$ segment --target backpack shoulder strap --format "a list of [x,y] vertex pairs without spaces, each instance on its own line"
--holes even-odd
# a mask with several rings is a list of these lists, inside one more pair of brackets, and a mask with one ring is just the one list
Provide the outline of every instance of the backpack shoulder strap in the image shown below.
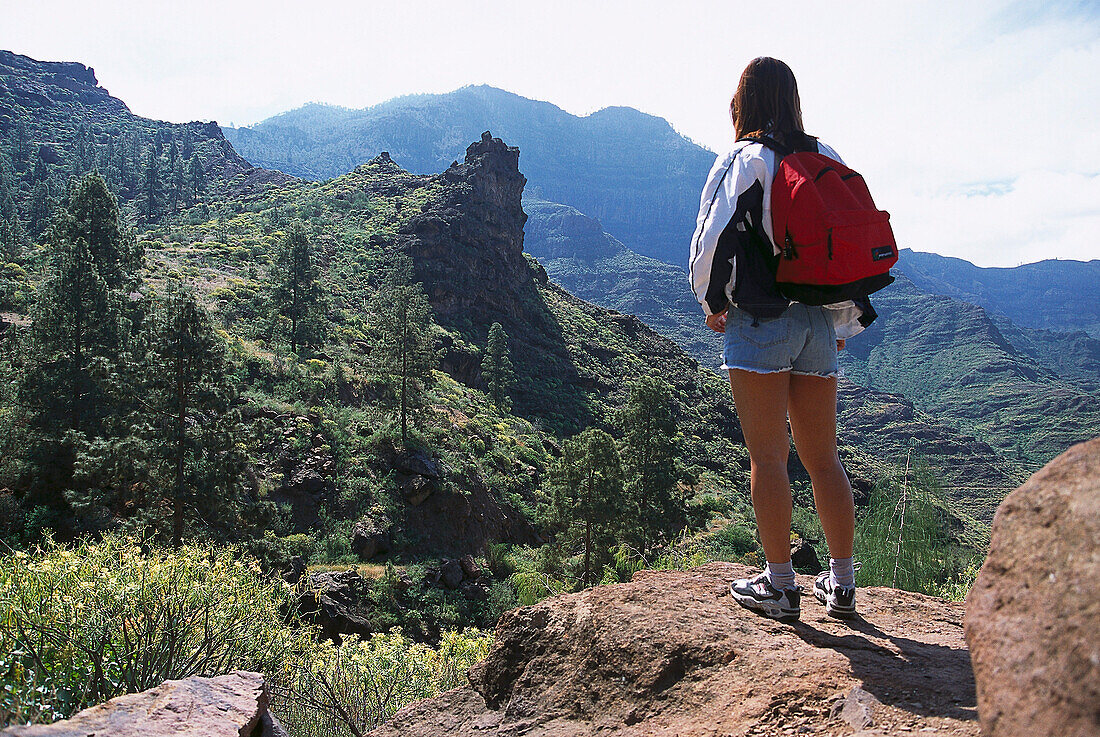
[[787,146],[768,136],[747,136],[743,137],[738,141],[750,141],[759,143],[773,150],[779,154],[781,158],[785,157],[797,151],[807,151],[816,153],[820,153],[817,138],[804,133],[805,146],[797,149],[790,146]]
[[758,136],[747,136],[743,137],[738,141],[749,141],[759,143],[773,150],[783,157],[793,153],[793,149],[780,143],[771,137],[762,135]]

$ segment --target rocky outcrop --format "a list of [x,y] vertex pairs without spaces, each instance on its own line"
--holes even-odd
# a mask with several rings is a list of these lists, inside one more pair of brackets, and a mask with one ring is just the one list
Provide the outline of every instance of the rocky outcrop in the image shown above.
[[521,512],[506,504],[479,480],[474,485],[463,490],[447,489],[433,493],[418,505],[405,507],[401,525],[408,544],[402,550],[410,553],[481,554],[490,542],[507,542],[512,544],[535,545],[544,542],[534,527]]
[[413,506],[419,506],[437,489],[441,474],[439,463],[427,453],[423,451],[405,451],[398,455],[394,463],[395,480],[405,501]]
[[80,712],[69,719],[46,725],[11,727],[0,732],[3,737],[168,737],[284,737],[287,733],[268,711],[269,695],[262,674],[236,670],[229,674],[210,678],[194,677],[181,680],[170,680],[144,692],[120,696]]
[[415,260],[418,279],[422,279],[434,310],[444,323],[459,316],[487,326],[503,316],[519,320],[522,303],[521,295],[532,290],[532,275],[523,256],[523,228],[527,218],[520,202],[526,180],[519,170],[519,149],[508,146],[486,131],[480,139],[469,146],[463,163],[454,165],[438,176],[445,186],[444,193],[429,204],[423,213],[411,218],[401,230],[406,248]]
[[[689,571],[642,571],[630,583],[598,587],[508,612],[501,618],[489,657],[471,670],[468,685],[402,709],[391,722],[372,733],[376,737],[431,735],[703,735],[845,735],[859,729],[860,736],[928,733],[978,735],[972,672],[962,633],[963,606],[926,596],[883,588],[860,589],[859,607],[864,617],[847,623],[829,618],[813,598],[804,599],[801,621],[791,626],[760,618],[733,603],[728,594],[728,580],[754,572],[740,565],[717,563]],[[813,580],[803,575],[798,582],[808,590]]]
[[425,582],[429,585],[450,590],[459,590],[467,599],[482,600],[487,600],[490,581],[485,572],[480,569],[472,556],[466,555],[460,558],[452,559],[444,558],[438,566],[429,567],[425,573]]
[[384,514],[369,514],[363,516],[357,521],[352,530],[351,549],[361,560],[368,561],[377,555],[389,552],[392,546],[392,525]]
[[369,619],[370,593],[370,582],[353,570],[340,571],[327,571],[312,573],[306,577],[305,586],[299,600],[299,607],[305,616],[320,626],[322,637],[340,644],[343,635],[355,634],[365,638],[375,631]]
[[814,575],[822,571],[823,567],[813,545],[820,541],[801,538],[791,543],[791,562],[797,571]]
[[278,480],[268,497],[272,502],[290,506],[293,526],[298,530],[305,530],[319,523],[320,508],[334,499],[336,492],[336,461],[331,449],[331,440],[322,432],[320,415],[311,413],[307,415],[276,415],[272,410],[260,410],[254,414],[274,421],[277,425],[272,441],[267,446],[263,455],[267,466],[264,472],[269,475],[275,475]]
[[1100,547],[1100,442],[1099,438],[1075,446],[1056,458],[1005,499],[994,517],[989,554],[967,599],[966,634],[973,660],[983,733],[991,737],[1054,735],[1080,737],[1100,735]]

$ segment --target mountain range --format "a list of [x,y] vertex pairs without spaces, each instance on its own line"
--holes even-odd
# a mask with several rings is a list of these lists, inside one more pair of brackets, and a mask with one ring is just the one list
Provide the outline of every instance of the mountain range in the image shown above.
[[[559,437],[592,423],[614,428],[614,412],[629,378],[655,368],[675,386],[685,426],[685,462],[739,484],[746,468],[728,392],[715,372],[718,348],[689,292],[681,264],[695,214],[697,193],[714,155],[676,133],[666,121],[626,108],[609,108],[583,118],[491,87],[468,87],[446,95],[412,95],[360,111],[311,104],[244,130],[194,123],[181,126],[140,119],[96,84],[92,71],[80,65],[41,63],[3,51],[1,128],[8,153],[31,140],[55,177],[77,165],[82,144],[102,155],[112,136],[129,137],[131,159],[152,159],[167,169],[171,141],[186,136],[196,148],[215,194],[191,207],[187,203],[144,236],[153,276],[183,272],[216,311],[244,304],[260,291],[280,219],[293,214],[309,223],[324,253],[341,332],[375,286],[368,269],[394,244],[413,254],[438,318],[445,348],[442,367],[461,386],[478,387],[481,349],[490,323],[499,320],[525,353],[516,388],[516,416]],[[1046,262],[1017,270],[984,270],[957,260],[905,251],[897,284],[877,297],[883,317],[841,355],[847,380],[840,389],[844,452],[856,479],[868,480],[902,460],[914,441],[947,484],[962,513],[988,521],[997,502],[1026,472],[1075,441],[1100,433],[1100,343],[1086,331],[1095,330],[1096,294],[1078,290],[1099,263]],[[133,212],[141,211],[144,191],[122,185],[116,193]],[[16,167],[15,187],[25,207],[33,172]],[[1043,285],[1040,277],[1061,279],[1058,289]],[[1021,316],[1042,295],[1044,307]]]
[[[532,186],[525,194],[525,249],[543,263],[550,277],[581,298],[636,316],[674,340],[706,366],[715,367],[720,349],[687,288],[682,265],[695,213],[697,192],[714,155],[644,115],[611,108],[581,119],[552,106],[488,87],[470,87],[446,94],[409,96],[358,111],[313,105],[272,118],[248,129],[226,129],[226,136],[247,155],[259,154],[266,165],[308,174],[293,162],[309,161],[335,168],[337,150],[354,151],[356,146],[394,151],[413,168],[431,171],[450,157],[447,137],[459,120],[472,131],[480,126],[515,132]],[[842,354],[845,374],[854,385],[906,403],[919,417],[990,444],[1004,457],[990,465],[1000,479],[987,485],[1010,487],[1022,469],[1035,468],[1078,440],[1100,433],[1100,341],[1096,340],[1100,293],[1090,287],[1100,275],[1100,262],[1050,261],[1008,269],[981,268],[959,259],[904,249],[898,265],[899,282],[875,297],[883,317]],[[591,150],[590,143],[602,151],[600,164],[572,160],[574,152]],[[620,127],[613,138],[599,125],[613,110]],[[946,472],[948,478],[974,485],[973,474]],[[663,186],[639,195],[639,184],[657,181]],[[625,212],[606,203],[615,196],[630,209]],[[666,155],[680,156],[681,166],[669,166]],[[654,207],[668,220],[655,226]],[[852,443],[875,442],[857,434]],[[413,128],[416,136],[395,132]],[[281,158],[275,140],[285,147]],[[578,145],[576,135],[590,138]]]
[[[314,104],[273,117],[249,128],[222,128],[236,150],[254,164],[315,180],[336,176],[386,150],[399,165],[415,173],[438,173],[461,156],[467,143],[487,129],[522,151],[522,168],[529,184],[524,196],[568,204],[595,218],[636,252],[678,264],[682,259],[682,245],[690,236],[697,208],[698,189],[714,159],[714,154],[679,135],[665,120],[625,107],[609,107],[584,117],[574,116],[557,107],[487,86],[469,86],[444,95],[408,95],[360,111]],[[694,192],[687,200],[681,193]]]
[[[599,222],[599,227],[635,253],[679,266],[686,264],[686,250],[698,208],[698,193],[716,155],[676,132],[666,121],[629,108],[611,107],[581,118],[548,103],[532,100],[489,86],[470,86],[445,94],[404,96],[359,111],[313,103],[244,128],[222,128],[237,151],[256,164],[307,178],[318,179],[339,175],[384,150],[409,171],[428,173],[442,171],[481,130],[490,129],[521,149],[528,184],[524,200],[564,204]],[[930,252],[937,244],[922,244],[921,250],[904,249],[899,268],[923,292],[957,298],[1008,318],[1019,326],[1063,332],[1081,331],[1100,338],[1100,292],[1093,287],[1100,276],[1100,259],[1088,262],[1049,260],[1013,268],[987,268]]]

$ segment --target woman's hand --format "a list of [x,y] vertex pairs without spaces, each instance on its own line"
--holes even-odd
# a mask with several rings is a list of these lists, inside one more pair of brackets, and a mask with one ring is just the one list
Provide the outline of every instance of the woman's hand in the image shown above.
[[725,331],[727,315],[727,311],[725,309],[720,313],[706,316],[706,325],[716,332],[720,333],[724,333]]
[[836,342],[838,352],[844,349],[846,344],[845,339],[837,339]]

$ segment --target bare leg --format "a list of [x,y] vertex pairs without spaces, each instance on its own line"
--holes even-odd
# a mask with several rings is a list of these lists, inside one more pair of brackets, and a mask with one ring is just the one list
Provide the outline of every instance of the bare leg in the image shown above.
[[789,396],[790,425],[798,455],[811,478],[815,503],[828,544],[831,558],[847,558],[852,556],[855,521],[852,489],[838,455],[836,435],[836,405],[837,379],[803,375],[792,375],[790,379]]
[[786,465],[789,452],[789,438],[787,428],[787,409],[789,384],[792,377],[786,372],[763,374],[740,370],[730,369],[729,374],[735,405],[751,460],[751,495],[761,541],[767,560],[774,563],[783,563],[790,560],[790,531],[792,511],[792,497]]

